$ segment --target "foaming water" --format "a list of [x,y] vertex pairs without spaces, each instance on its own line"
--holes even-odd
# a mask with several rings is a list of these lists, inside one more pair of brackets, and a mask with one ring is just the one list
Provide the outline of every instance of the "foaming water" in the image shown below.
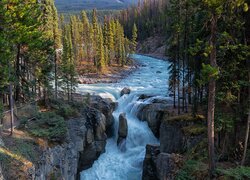
[[[81,172],[81,180],[137,180],[141,179],[142,171],[142,165],[145,154],[145,146],[148,144],[157,144],[159,143],[149,128],[146,122],[140,121],[136,116],[142,104],[147,104],[154,100],[155,98],[166,99],[167,91],[167,87],[168,71],[167,73],[168,62],[140,55],[134,55],[133,58],[143,65],[135,72],[118,83],[85,85],[79,85],[77,91],[80,93],[84,93],[97,94],[105,98],[109,98],[118,102],[118,107],[113,113],[115,121],[114,126],[115,132],[115,136],[107,140],[106,150],[93,165],[90,169]],[[126,113],[126,117],[128,122],[128,135],[126,141],[126,151],[121,151],[117,146],[117,136],[119,121],[119,115],[122,113]],[[131,88],[131,94],[120,97],[120,91],[125,87]],[[154,97],[150,98],[146,101],[139,100],[140,94],[153,95]]]

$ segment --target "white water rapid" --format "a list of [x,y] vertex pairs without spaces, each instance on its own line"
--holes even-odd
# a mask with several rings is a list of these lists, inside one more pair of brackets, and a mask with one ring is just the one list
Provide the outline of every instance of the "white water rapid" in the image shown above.
[[[116,136],[107,140],[106,149],[105,147],[106,152],[101,155],[98,160],[96,160],[91,168],[82,172],[81,175],[81,180],[140,180],[142,175],[142,166],[145,153],[145,148],[146,144],[157,144],[159,143],[149,128],[146,122],[142,122],[135,116],[138,111],[138,108],[141,103],[147,103],[153,99],[152,98],[145,102],[139,101],[138,98],[141,94],[152,95],[157,96],[157,98],[166,98],[167,94],[168,62],[153,58],[139,55],[135,55],[132,57],[142,65],[138,70],[124,79],[117,83],[105,84],[79,85],[78,90],[79,93],[84,93],[97,94],[105,98],[110,98],[113,100],[118,102],[118,107],[113,114],[115,121],[114,126]],[[126,151],[122,152],[117,146],[117,135],[119,122],[118,118],[121,113],[126,113],[126,117],[128,122],[128,135],[126,141]],[[131,88],[131,94],[120,97],[120,91],[125,87]]]

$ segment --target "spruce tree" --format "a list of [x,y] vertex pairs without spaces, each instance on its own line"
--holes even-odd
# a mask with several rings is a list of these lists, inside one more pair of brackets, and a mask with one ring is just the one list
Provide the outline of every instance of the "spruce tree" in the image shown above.
[[136,24],[134,23],[132,31],[132,53],[135,53],[136,52],[137,40],[137,30],[138,32]]

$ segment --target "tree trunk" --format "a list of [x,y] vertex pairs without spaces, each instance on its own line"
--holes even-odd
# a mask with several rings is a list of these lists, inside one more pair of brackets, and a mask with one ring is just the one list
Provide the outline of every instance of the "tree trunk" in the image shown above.
[[55,48],[55,52],[54,63],[55,65],[54,66],[55,70],[54,68],[55,74],[54,73],[55,78],[55,99],[57,99],[58,95],[58,87],[57,72],[57,53]]
[[13,97],[12,93],[13,95],[12,90],[12,83],[10,83],[9,86],[9,94],[10,108],[11,122],[11,131],[10,135],[12,135],[14,130],[14,107],[13,109],[14,106],[13,101]]
[[178,93],[177,91],[178,95],[177,94],[178,98],[177,101],[178,99],[178,116],[180,113],[180,49],[179,45],[180,47],[179,38],[179,33],[178,35],[178,46],[177,44],[178,48],[177,46],[178,51],[177,56],[177,64],[178,68],[177,73],[177,84],[178,82],[177,87],[177,89]]
[[19,43],[17,46],[16,64],[16,80],[17,80],[15,92],[15,100],[18,101],[20,96],[20,54],[21,46]]
[[[214,156],[215,158],[214,145],[214,121],[215,101],[215,96],[216,86],[216,82],[214,78],[211,78],[209,82],[208,89],[209,87],[208,98],[208,111],[207,115],[208,135],[208,143],[209,163],[209,169],[210,177],[213,177],[215,169],[215,161]],[[216,36],[217,22],[217,18],[215,14],[212,14],[211,25],[211,32],[210,45],[212,49],[211,48],[210,61],[210,65],[213,67],[217,67],[216,60]]]
[[[247,108],[249,108],[248,113],[248,119],[247,121],[246,132],[244,146],[243,159],[242,157],[241,165],[244,165],[246,157],[247,150],[248,144],[249,135],[250,123],[250,107]],[[248,62],[248,69],[249,83],[250,81],[250,62]],[[248,96],[249,100],[248,98],[249,103],[247,104],[250,104],[250,85],[248,88],[248,94],[249,98]],[[249,59],[248,61],[250,61]]]

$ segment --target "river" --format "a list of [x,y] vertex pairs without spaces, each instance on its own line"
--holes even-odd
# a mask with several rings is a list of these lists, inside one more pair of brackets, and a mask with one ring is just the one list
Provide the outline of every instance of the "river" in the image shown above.
[[[79,85],[78,90],[79,93],[86,93],[97,94],[105,98],[110,98],[113,100],[118,102],[118,106],[113,115],[115,119],[114,127],[115,131],[115,136],[107,140],[106,150],[93,165],[90,169],[84,170],[81,174],[81,180],[140,180],[142,175],[142,167],[145,154],[145,148],[146,144],[160,144],[149,128],[146,122],[142,122],[136,117],[136,113],[138,112],[140,104],[144,103],[148,103],[155,98],[168,99],[167,95],[168,73],[168,62],[150,57],[139,55],[133,55],[133,58],[141,64],[140,68],[124,79],[117,83],[85,85]],[[128,124],[128,135],[126,141],[126,151],[122,152],[117,146],[117,135],[119,119],[118,118],[121,113],[126,113]],[[131,94],[120,97],[120,91],[125,87],[131,88]],[[143,102],[138,99],[141,94],[153,95],[153,97],[148,100]]]

